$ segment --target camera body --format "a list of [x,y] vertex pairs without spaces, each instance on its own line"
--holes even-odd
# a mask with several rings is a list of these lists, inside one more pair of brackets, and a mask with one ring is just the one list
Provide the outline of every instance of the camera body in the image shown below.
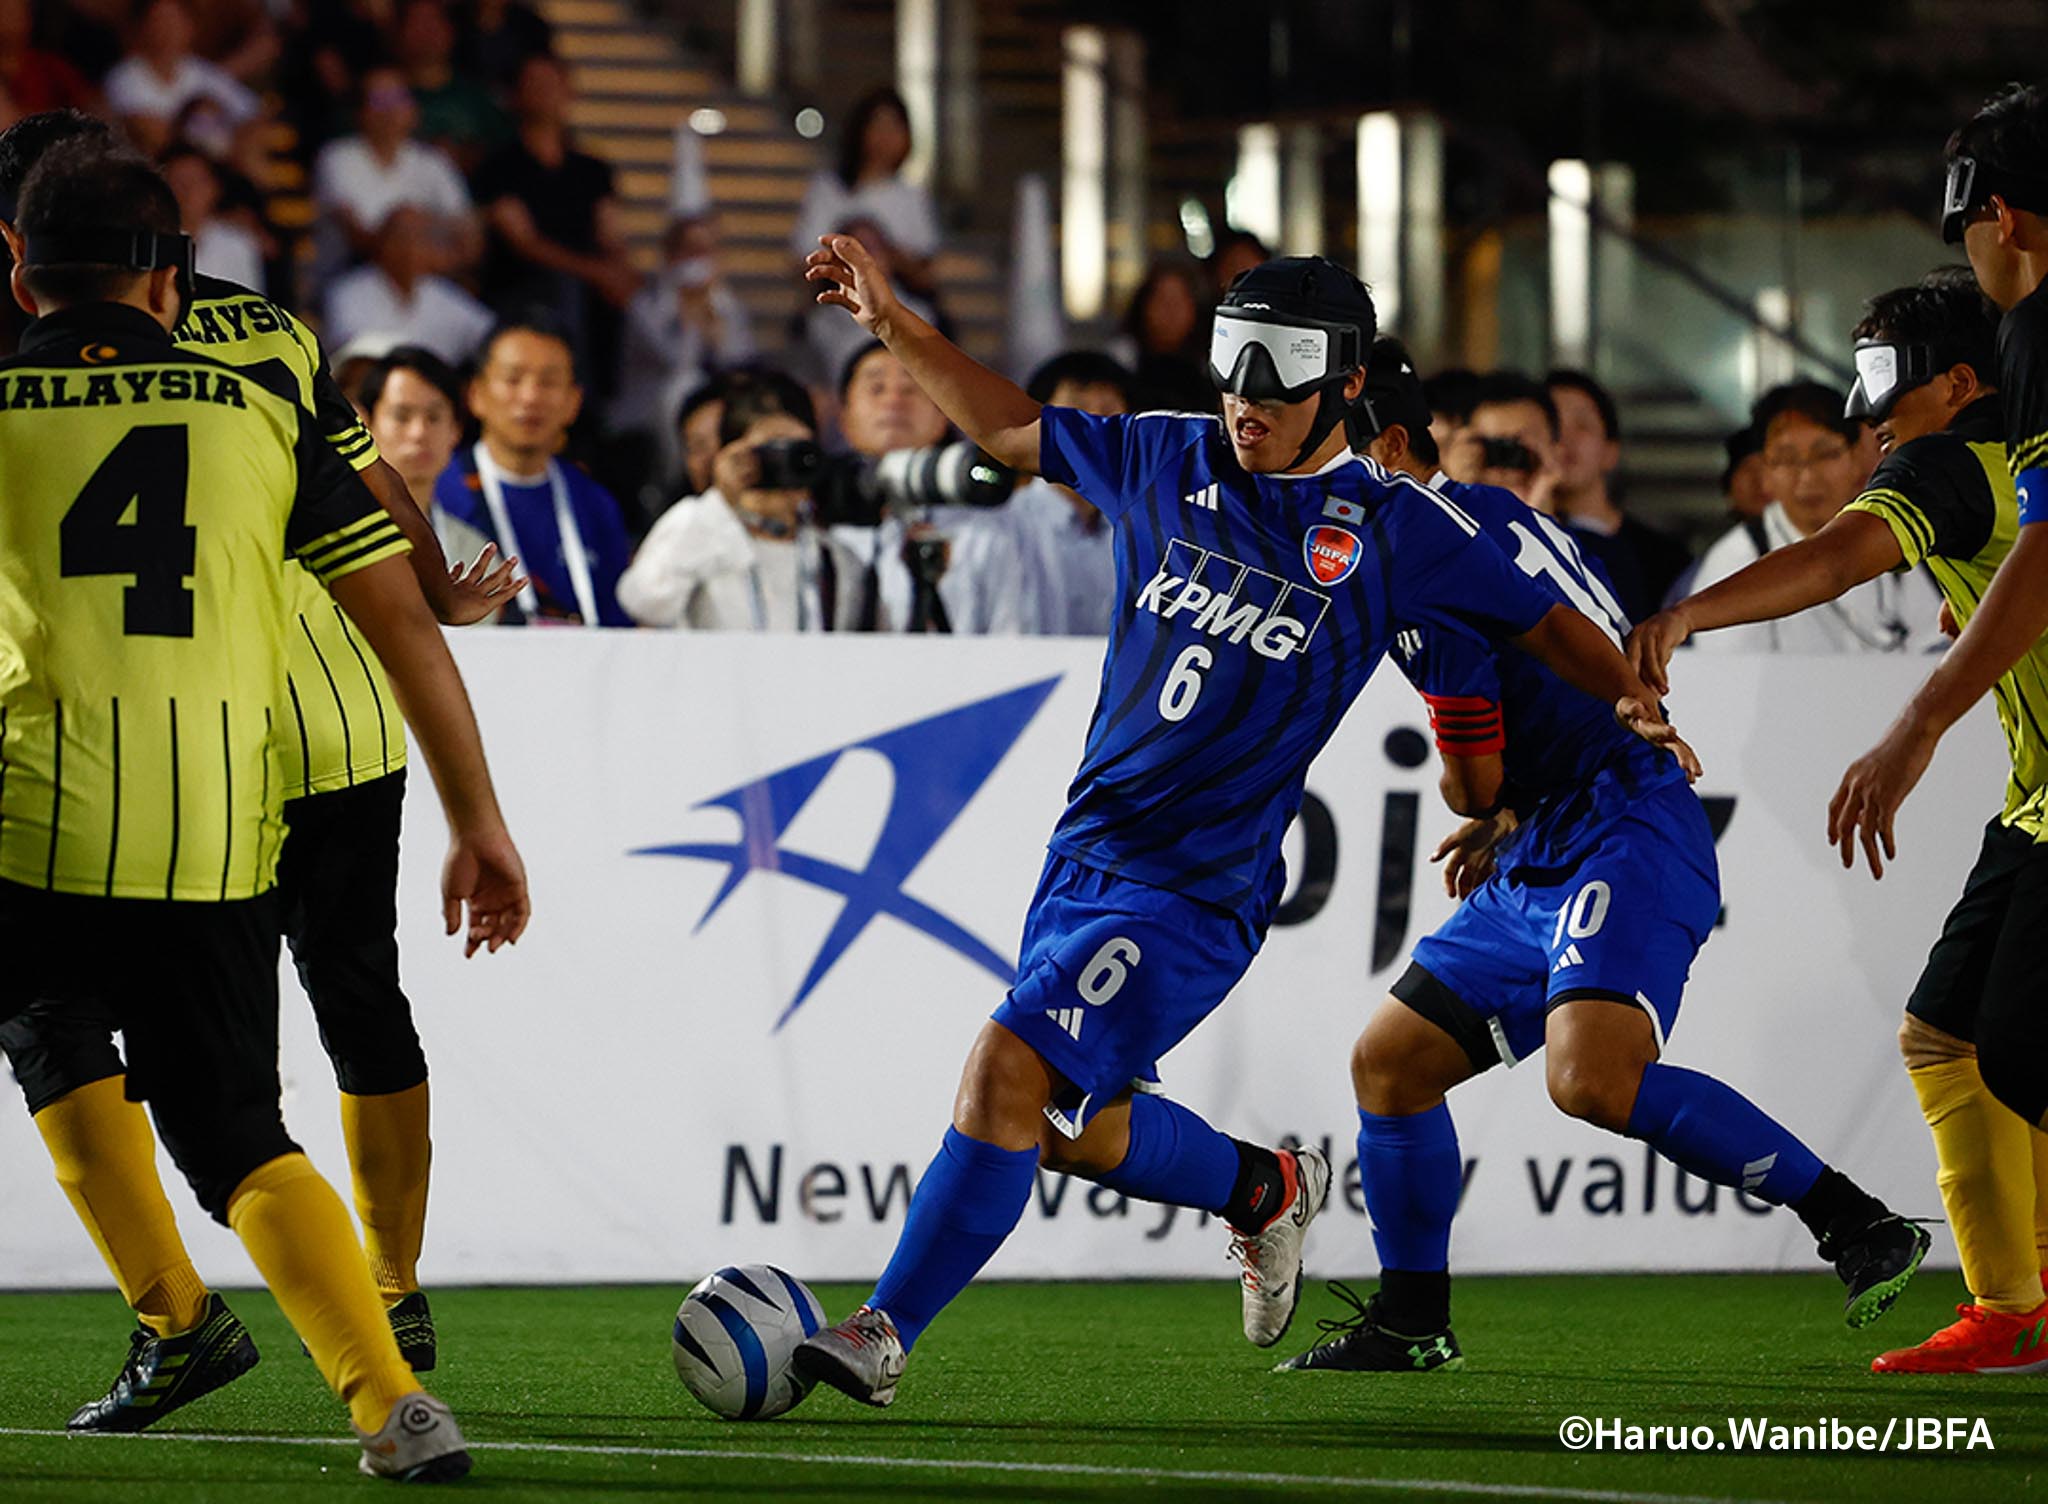
[[775,439],[756,446],[757,483],[763,490],[805,490],[811,494],[813,520],[819,525],[876,526],[888,515],[943,505],[994,507],[1006,500],[1014,487],[1016,473],[991,459],[965,440],[921,449],[892,451],[873,458],[856,455],[829,455],[812,439]]
[[1485,468],[1512,471],[1527,474],[1535,472],[1540,466],[1534,453],[1522,440],[1512,437],[1480,437],[1482,461]]

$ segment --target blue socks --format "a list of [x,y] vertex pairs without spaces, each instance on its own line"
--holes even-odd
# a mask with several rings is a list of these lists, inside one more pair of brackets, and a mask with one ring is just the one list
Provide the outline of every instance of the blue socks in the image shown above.
[[1230,1203],[1240,1170],[1240,1157],[1236,1143],[1184,1106],[1161,1096],[1138,1093],[1130,1101],[1129,1145],[1125,1159],[1114,1171],[1100,1177],[1099,1183],[1132,1197],[1222,1214]]
[[1814,1189],[1824,1164],[1789,1132],[1734,1089],[1699,1072],[1653,1062],[1646,1067],[1628,1124],[1628,1135],[1647,1142],[1689,1174],[1717,1184],[1742,1189],[1769,1203],[1791,1207]]
[[1380,1116],[1360,1110],[1357,1142],[1362,1188],[1382,1269],[1430,1273],[1447,1270],[1450,1229],[1463,1191],[1463,1162],[1448,1105],[1441,1103],[1427,1112],[1405,1116]]
[[910,1349],[933,1318],[972,1281],[1013,1230],[1027,1204],[1039,1160],[1037,1148],[1011,1151],[970,1138],[949,1126],[940,1149],[915,1191],[898,1244],[868,1303],[891,1316],[906,1350]]

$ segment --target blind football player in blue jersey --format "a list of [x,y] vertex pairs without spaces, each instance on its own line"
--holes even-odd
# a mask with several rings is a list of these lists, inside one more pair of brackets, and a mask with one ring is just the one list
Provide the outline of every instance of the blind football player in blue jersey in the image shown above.
[[[1438,848],[1450,894],[1463,900],[1451,919],[1416,947],[1411,965],[1364,1029],[1352,1055],[1361,1181],[1382,1270],[1379,1291],[1282,1369],[1419,1372],[1463,1364],[1449,1321],[1448,1241],[1463,1186],[1463,1164],[1445,1093],[1484,1070],[1547,1050],[1547,1088],[1562,1112],[1651,1145],[1689,1174],[1794,1208],[1848,1288],[1847,1322],[1859,1328],[1888,1310],[1927,1252],[1929,1236],[1824,1164],[1789,1132],[1719,1080],[1660,1061],[1694,956],[1714,927],[1721,900],[1709,821],[1681,769],[1523,651],[1426,624],[1400,633],[1394,656],[1426,701],[1442,758],[1441,793],[1465,823]],[[1368,383],[1372,471],[1431,479],[1551,600],[1574,608],[1617,643],[1629,626],[1607,583],[1563,529],[1502,488],[1451,483],[1438,471],[1422,384],[1396,341],[1373,346]]]
[[1131,1196],[1220,1214],[1242,1265],[1244,1331],[1268,1346],[1284,1335],[1298,1300],[1302,1235],[1329,1193],[1329,1163],[1317,1150],[1277,1151],[1237,1142],[1156,1091],[1156,1063],[1221,1003],[1255,956],[1283,887],[1281,837],[1300,804],[1306,769],[1402,629],[1518,640],[1580,684],[1677,766],[1697,766],[1607,634],[1521,573],[1465,512],[1427,488],[1364,464],[1350,450],[1376,317],[1367,289],[1345,270],[1315,257],[1274,260],[1239,277],[1217,315],[1210,357],[1224,418],[1158,413],[1108,419],[1036,403],[903,308],[858,241],[828,236],[806,275],[892,350],[947,415],[1000,462],[1074,488],[1112,520],[1118,585],[1097,709],[1026,925],[1016,983],[968,1055],[945,1142],[917,1189],[896,1251],[868,1303],[845,1322],[816,1334],[796,1352],[799,1373],[873,1405],[888,1405],[918,1336],[994,1254],[1018,1221],[1041,1163]]

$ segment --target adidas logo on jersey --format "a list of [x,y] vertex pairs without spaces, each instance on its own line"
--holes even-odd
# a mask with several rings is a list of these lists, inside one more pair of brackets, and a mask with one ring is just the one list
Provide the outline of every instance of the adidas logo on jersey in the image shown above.
[[1159,569],[1137,598],[1137,608],[1168,620],[1190,612],[1192,626],[1214,639],[1226,639],[1234,645],[1249,644],[1254,651],[1272,660],[1283,660],[1308,646],[1329,606],[1329,596],[1176,538],[1170,542]]
[[1055,1024],[1077,1041],[1079,1041],[1086,1011],[1080,1007],[1046,1009],[1046,1015],[1053,1020]]
[[1406,629],[1398,633],[1395,640],[1395,651],[1404,662],[1412,662],[1422,651],[1423,637],[1421,629]]
[[1220,484],[1213,483],[1208,486],[1183,498],[1184,503],[1214,512],[1219,509],[1220,491]]
[[1551,968],[1555,972],[1585,964],[1584,958],[1576,944],[1569,944]]

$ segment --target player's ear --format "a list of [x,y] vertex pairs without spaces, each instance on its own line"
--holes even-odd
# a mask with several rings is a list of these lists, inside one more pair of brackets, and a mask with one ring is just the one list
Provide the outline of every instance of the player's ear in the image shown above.
[[150,312],[166,323],[166,327],[175,327],[181,313],[180,300],[176,269],[165,267],[147,273],[147,299]]
[[4,242],[11,259],[17,265],[23,261],[22,249],[23,245],[21,237],[12,223],[0,218],[0,240]]
[[17,306],[32,318],[39,316],[38,307],[28,287],[26,270],[17,255],[10,274],[10,290]]
[[1348,402],[1356,402],[1362,394],[1366,378],[1366,369],[1361,366],[1354,369],[1347,378],[1343,390],[1344,399]]

